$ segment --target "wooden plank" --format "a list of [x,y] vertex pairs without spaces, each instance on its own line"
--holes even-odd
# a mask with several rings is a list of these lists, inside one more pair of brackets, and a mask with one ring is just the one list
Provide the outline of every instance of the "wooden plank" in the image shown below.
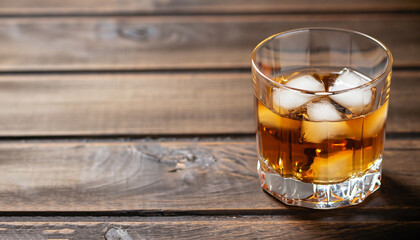
[[420,32],[418,28],[420,21],[420,15],[382,14],[348,14],[342,15],[326,14],[292,15],[205,16],[113,17],[77,18],[0,18],[0,71],[45,71],[76,70],[134,70],[157,69],[250,68],[250,52],[263,39],[273,34],[295,28],[315,26],[346,28],[357,30],[371,35],[383,41],[391,50],[395,58],[395,67],[420,66]]
[[[261,190],[256,171],[257,154],[255,140],[246,138],[237,140],[190,140],[178,141],[159,139],[155,141],[97,142],[72,141],[68,142],[1,142],[0,147],[0,212],[4,214],[16,212],[68,212],[133,211],[137,214],[225,214],[230,213],[241,214],[286,213],[291,214],[295,211],[304,211],[301,215],[310,216],[310,210],[285,206]],[[420,139],[413,139],[406,142],[405,148],[400,148],[399,140],[388,140],[384,157],[383,184],[379,190],[362,204],[356,207],[344,209],[336,213],[347,217],[357,213],[364,214],[379,210],[378,217],[390,220],[388,214],[396,219],[412,219],[419,215],[420,166],[418,162]]]
[[[416,132],[420,132],[420,122],[418,119],[420,115],[420,108],[416,106],[420,106],[420,96],[417,96],[420,90],[420,73],[414,72],[395,72],[391,81],[391,89],[389,110],[388,114],[387,123],[391,125],[387,127],[387,132],[409,132],[411,131]],[[402,120],[399,116],[404,116],[409,118],[414,124],[410,124],[406,121]]]
[[[19,221],[19,217],[14,221],[0,222],[0,238],[5,240],[18,239],[104,239],[108,240],[155,239],[231,239],[235,238],[244,239],[374,239],[398,239],[415,236],[420,225],[418,221],[375,221],[351,220],[336,222],[330,220],[326,217],[322,217],[316,221],[306,221],[293,216],[269,216],[205,217],[158,217],[117,219],[101,218],[88,221],[82,218],[77,221],[62,220],[58,219],[47,220],[36,218],[31,221]],[[334,211],[328,211],[330,216],[334,215]]]
[[356,0],[339,2],[332,0],[326,0],[314,2],[309,0],[297,0],[293,1],[283,0],[262,0],[258,1],[244,0],[195,0],[191,1],[179,0],[170,0],[160,1],[146,0],[142,1],[128,0],[103,0],[99,3],[92,0],[55,1],[47,0],[4,0],[0,2],[0,14],[86,14],[135,13],[139,14],[144,13],[153,14],[172,13],[240,13],[244,12],[249,13],[279,13],[302,12],[347,12],[356,11],[360,12],[403,11],[414,11],[420,9],[420,5],[418,1],[414,0],[385,1],[381,0]]
[[[250,73],[165,73],[163,74],[107,74],[53,75],[4,75],[0,77],[0,136],[28,136],[99,135],[197,134],[211,134],[254,133],[254,112],[252,83]],[[420,105],[420,96],[416,93],[420,92],[420,72],[397,72],[393,75],[389,115],[387,125],[388,132],[420,132],[420,123],[417,119],[420,114],[420,109],[414,106]]]
[[72,75],[40,76],[0,76],[0,98],[5,101],[0,101],[0,118],[2,123],[0,130],[2,136],[59,135],[137,134],[177,134],[251,132],[254,128],[252,85],[250,74],[167,74]]

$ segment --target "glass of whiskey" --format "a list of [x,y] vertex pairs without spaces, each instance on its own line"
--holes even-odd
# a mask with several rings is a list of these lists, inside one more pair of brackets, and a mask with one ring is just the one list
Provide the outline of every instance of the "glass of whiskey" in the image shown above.
[[300,206],[317,209],[330,209],[359,204],[381,186],[381,170],[393,57],[388,48],[376,39],[362,33],[343,29],[321,28],[303,28],[276,34],[262,41],[254,50],[251,57],[253,82],[255,98],[255,112],[257,127],[258,172],[262,188],[267,192],[287,205]]

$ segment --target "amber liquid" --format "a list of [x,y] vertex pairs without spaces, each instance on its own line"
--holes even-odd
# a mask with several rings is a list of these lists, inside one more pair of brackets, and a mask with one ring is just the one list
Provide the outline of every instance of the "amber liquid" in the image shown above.
[[388,105],[388,100],[378,109],[373,112],[341,121],[324,121],[320,122],[310,121],[303,118],[294,118],[290,116],[283,116],[269,109],[257,99],[256,102],[258,126],[257,131],[257,136],[260,157],[265,164],[282,176],[299,180],[310,183],[325,184],[342,182],[350,178],[363,175],[382,154],[385,134],[385,122]]

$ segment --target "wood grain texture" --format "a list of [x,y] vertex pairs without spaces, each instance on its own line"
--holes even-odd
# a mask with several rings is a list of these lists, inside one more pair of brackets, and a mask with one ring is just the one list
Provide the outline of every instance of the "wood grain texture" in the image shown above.
[[[418,96],[420,91],[420,72],[394,72],[391,82],[391,87],[390,102],[387,121],[387,132],[420,132],[420,122],[418,119],[420,116],[420,107],[420,96]],[[406,117],[406,121],[402,120]]]
[[299,14],[295,15],[260,15],[238,16],[176,16],[65,18],[0,18],[0,71],[23,71],[102,70],[186,69],[249,68],[251,51],[263,39],[273,34],[295,28],[317,26],[347,28],[363,32],[381,40],[390,48],[394,56],[396,66],[420,66],[420,32],[418,28],[420,21],[420,16],[413,14],[346,14],[342,15],[318,14]]
[[[147,239],[230,239],[234,238],[245,239],[364,239],[397,239],[413,237],[420,224],[418,221],[408,221],[404,222],[392,221],[377,222],[377,221],[350,220],[338,222],[332,221],[326,217],[317,221],[303,221],[295,216],[263,216],[211,217],[187,216],[185,217],[155,217],[118,219],[112,218],[86,219],[82,218],[77,221],[66,219],[54,218],[46,220],[37,218],[23,221],[19,218],[0,222],[0,238],[5,240],[26,239],[90,239],[123,240],[136,239],[140,240]],[[108,233],[114,231],[114,236]]]
[[[285,206],[263,192],[260,187],[256,171],[257,154],[255,140],[247,139],[229,140],[167,141],[160,139],[153,141],[115,142],[82,142],[78,141],[62,142],[1,142],[0,147],[0,209],[1,214],[17,212],[68,212],[133,211],[139,214],[175,215],[180,214],[234,214],[291,213],[296,210],[303,216],[312,216],[310,210]],[[383,186],[362,204],[358,206],[337,211],[338,216],[355,217],[359,214],[377,212],[373,220],[417,219],[419,213],[420,187],[419,164],[420,146],[418,138],[404,143],[405,147],[400,147],[399,140],[388,140],[384,157]]]
[[250,74],[207,74],[203,73],[179,74],[166,74],[66,75],[47,76],[0,76],[0,98],[5,101],[0,101],[0,120],[3,124],[0,127],[1,136],[58,135],[144,134],[188,134],[211,133],[248,133],[254,130],[253,96],[252,83]]
[[156,14],[167,13],[238,13],[246,12],[248,13],[271,12],[275,13],[302,12],[344,12],[357,11],[361,12],[401,11],[414,11],[420,9],[420,5],[418,1],[412,0],[360,0],[344,1],[324,0],[315,2],[308,0],[297,0],[293,1],[283,0],[262,0],[258,1],[246,0],[145,0],[141,1],[131,0],[101,0],[100,2],[91,0],[56,1],[48,0],[4,0],[0,2],[0,14],[16,14],[90,14],[94,13],[99,14],[120,13],[152,13]]
[[[254,112],[252,83],[250,73],[164,73],[162,74],[121,74],[19,75],[0,76],[0,136],[114,135],[181,134],[211,134],[254,133]],[[419,108],[413,107],[420,105],[420,72],[395,72],[392,81],[390,106],[387,125],[387,132],[420,132]]]

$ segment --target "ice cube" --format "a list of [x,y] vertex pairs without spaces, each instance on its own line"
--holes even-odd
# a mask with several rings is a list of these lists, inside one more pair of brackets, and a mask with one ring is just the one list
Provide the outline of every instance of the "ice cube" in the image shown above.
[[313,163],[310,168],[310,170],[312,173],[314,180],[320,182],[327,183],[331,181],[343,181],[349,177],[352,171],[353,167],[353,156],[354,154],[352,150],[348,150],[346,151],[342,151],[332,155],[328,156],[327,158],[323,157],[315,157]]
[[350,127],[345,121],[331,122],[322,122],[302,121],[301,134],[303,141],[307,142],[316,143],[320,143],[326,140],[331,139],[344,139],[348,137],[356,136],[355,130]]
[[307,114],[310,121],[337,121],[342,119],[342,117],[340,113],[329,100],[325,99],[320,100],[322,101],[316,102],[312,102],[308,103],[307,108]]
[[378,134],[379,134],[380,130],[384,127],[387,115],[388,104],[388,100],[386,103],[382,105],[379,109],[364,119],[363,126],[363,137],[366,138],[373,137]]
[[[273,104],[276,109],[281,113],[286,113],[290,110],[294,109],[304,104],[309,101],[318,97],[310,94],[305,94],[298,91],[291,90],[287,89],[273,89]],[[304,75],[296,78],[289,81],[285,84],[286,86],[302,90],[313,91],[324,91],[325,89],[323,84],[317,80],[312,76],[308,75]]]
[[[361,114],[367,105],[371,104],[372,98],[372,91],[369,87],[369,89],[355,89],[338,94],[329,96],[331,99],[343,106],[349,109],[353,112],[357,114]],[[334,82],[332,86],[329,87],[329,91],[338,91],[347,89],[354,88],[367,83],[371,81],[371,79],[355,73],[347,69],[345,69],[337,78]]]
[[339,112],[330,101],[331,100],[325,98],[320,100],[316,100],[307,104],[307,114],[309,121],[302,121],[301,135],[303,140],[307,142],[320,143],[325,140],[330,139],[338,139],[355,135],[354,134],[354,130],[344,121],[338,121],[346,119],[344,114]]
[[286,118],[280,116],[274,113],[262,104],[260,102],[258,105],[258,122],[268,127],[280,129],[296,129],[300,128],[300,121]]
[[302,90],[313,91],[323,91],[325,90],[324,86],[320,81],[316,80],[313,76],[309,75],[304,75],[290,80],[285,84],[286,86]]

